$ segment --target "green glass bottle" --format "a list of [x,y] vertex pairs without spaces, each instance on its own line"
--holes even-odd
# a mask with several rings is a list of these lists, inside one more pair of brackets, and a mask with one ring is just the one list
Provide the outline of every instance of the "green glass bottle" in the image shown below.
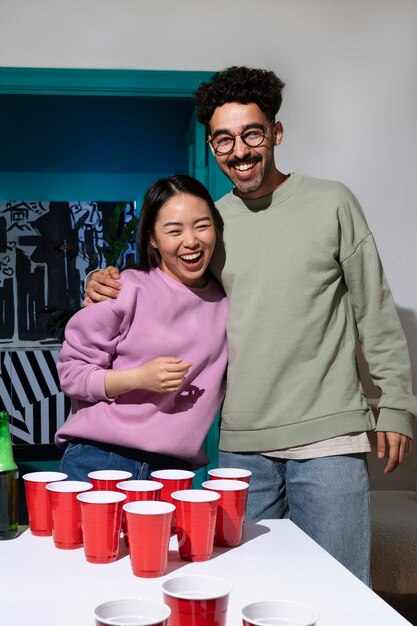
[[0,414],[0,540],[12,539],[17,536],[18,532],[18,469],[14,460],[9,427],[9,420],[7,412],[2,411]]

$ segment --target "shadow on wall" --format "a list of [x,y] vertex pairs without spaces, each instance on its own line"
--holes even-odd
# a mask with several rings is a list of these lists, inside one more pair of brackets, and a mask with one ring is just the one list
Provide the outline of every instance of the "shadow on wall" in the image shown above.
[[[376,433],[370,433],[370,439],[373,451],[368,455],[368,466],[370,478],[371,489],[396,490],[416,490],[417,464],[417,424],[415,420],[413,427],[414,439],[411,453],[406,458],[403,464],[396,468],[395,472],[385,476],[383,472],[387,460],[376,459]],[[411,362],[413,386],[413,393],[417,394],[417,315],[413,310],[397,308],[398,313],[408,344]],[[367,364],[364,358],[359,344],[357,344],[356,356],[361,380],[366,395],[369,399],[376,400],[381,396],[378,388],[374,386],[370,378]]]

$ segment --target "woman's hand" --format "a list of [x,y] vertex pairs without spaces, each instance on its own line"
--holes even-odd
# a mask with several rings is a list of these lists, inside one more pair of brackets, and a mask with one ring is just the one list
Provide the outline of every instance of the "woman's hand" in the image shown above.
[[167,356],[160,356],[146,363],[139,367],[126,370],[110,370],[106,373],[105,382],[105,388],[107,397],[112,398],[122,394],[133,390],[140,389],[160,393],[168,393],[177,392],[183,385],[185,381],[185,377],[192,364],[188,363],[177,357]]

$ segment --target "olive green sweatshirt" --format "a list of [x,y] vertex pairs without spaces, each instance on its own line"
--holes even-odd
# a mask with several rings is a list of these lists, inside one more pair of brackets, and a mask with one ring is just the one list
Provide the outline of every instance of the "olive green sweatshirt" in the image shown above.
[[372,235],[356,198],[343,184],[294,174],[271,195],[254,200],[242,200],[230,192],[216,204],[223,218],[225,255],[218,249],[211,268],[223,285],[230,302],[228,329],[229,359],[226,396],[221,417],[220,449],[228,451],[266,451],[310,443],[349,433],[375,429],[375,423],[359,381],[355,357],[355,323],[372,379],[382,392],[377,430],[399,432],[412,438],[411,419],[417,412],[416,398],[412,395],[409,356],[405,339]]

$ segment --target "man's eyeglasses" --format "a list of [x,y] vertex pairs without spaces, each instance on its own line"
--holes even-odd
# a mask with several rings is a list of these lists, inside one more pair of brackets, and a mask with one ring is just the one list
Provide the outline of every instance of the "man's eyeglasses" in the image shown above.
[[208,140],[217,155],[225,155],[230,154],[233,150],[235,145],[236,137],[240,137],[244,144],[249,147],[257,147],[261,145],[265,139],[267,128],[261,126],[259,127],[255,127],[245,128],[241,133],[231,134],[221,132]]

